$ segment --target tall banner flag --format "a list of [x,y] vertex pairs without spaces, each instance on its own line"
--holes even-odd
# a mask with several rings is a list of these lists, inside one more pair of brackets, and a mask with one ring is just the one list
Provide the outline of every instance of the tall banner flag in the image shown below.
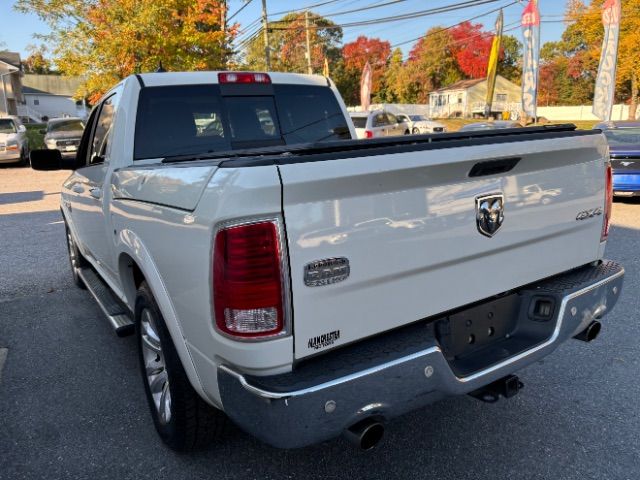
[[372,84],[372,70],[369,62],[366,62],[361,76],[360,87],[360,97],[361,107],[362,111],[367,111],[370,105],[370,99]]
[[540,16],[536,0],[530,0],[523,12],[521,22],[523,31],[524,45],[523,67],[522,74],[522,109],[528,117],[537,118],[537,99],[538,77],[540,45]]
[[604,36],[602,46],[599,68],[595,87],[594,100],[592,113],[605,122],[610,120],[614,97],[618,44],[621,14],[621,0],[608,0],[603,4],[602,18],[604,29]]
[[323,76],[328,77],[330,73],[328,60],[326,56],[324,59],[323,70]]
[[499,58],[501,40],[503,31],[503,12],[501,8],[495,26],[496,34],[493,41],[489,59],[487,74],[487,92],[485,102],[485,117],[488,117],[491,112],[493,98],[494,94],[496,79],[498,58]]

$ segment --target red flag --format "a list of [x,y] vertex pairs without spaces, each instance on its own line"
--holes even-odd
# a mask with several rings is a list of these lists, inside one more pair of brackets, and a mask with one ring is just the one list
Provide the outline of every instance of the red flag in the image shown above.
[[370,105],[370,99],[372,84],[372,71],[369,62],[367,62],[364,67],[361,77],[360,88],[360,96],[361,108],[363,111],[367,111]]
[[532,26],[536,26],[540,24],[540,17],[538,8],[535,1],[531,0],[528,5],[527,5],[522,14],[522,27]]

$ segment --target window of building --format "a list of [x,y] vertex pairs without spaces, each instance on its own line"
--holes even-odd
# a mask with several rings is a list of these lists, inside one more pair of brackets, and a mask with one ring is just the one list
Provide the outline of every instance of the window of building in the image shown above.
[[35,105],[39,105],[39,99],[34,99],[33,104]]
[[502,93],[498,93],[496,96],[496,101],[499,102],[506,102],[507,100],[507,94]]

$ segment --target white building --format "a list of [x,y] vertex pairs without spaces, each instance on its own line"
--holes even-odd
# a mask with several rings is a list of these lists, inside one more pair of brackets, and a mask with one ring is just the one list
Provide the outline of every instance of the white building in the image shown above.
[[[486,78],[479,79],[463,80],[430,93],[430,116],[436,118],[467,117],[483,116],[485,109],[485,101],[487,90],[487,83]],[[509,113],[510,117],[516,119],[521,107],[521,87],[499,75],[496,79],[496,83],[492,105],[491,114],[495,116],[500,116],[505,112]]]
[[21,63],[19,54],[15,52],[2,51],[0,54],[0,116],[14,115],[18,114],[17,109],[19,104],[23,102],[21,90],[21,80],[22,72],[20,67]]
[[18,108],[20,117],[28,117],[33,121],[41,122],[52,118],[69,117],[77,117],[86,118],[89,110],[84,100],[77,100],[73,98],[82,80],[78,78],[55,75],[45,75],[25,74],[22,79],[22,94],[25,102]]

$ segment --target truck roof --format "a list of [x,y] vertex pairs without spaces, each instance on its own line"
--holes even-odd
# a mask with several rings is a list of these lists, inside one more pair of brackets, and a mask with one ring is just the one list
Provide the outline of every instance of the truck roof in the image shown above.
[[[218,84],[218,73],[224,73],[229,71],[200,71],[196,72],[168,72],[148,73],[138,74],[146,86],[159,86],[182,85],[205,84]],[[272,84],[292,84],[305,85],[328,86],[328,78],[318,75],[312,75],[291,73],[271,72],[253,72],[256,73],[267,73],[271,79]]]

